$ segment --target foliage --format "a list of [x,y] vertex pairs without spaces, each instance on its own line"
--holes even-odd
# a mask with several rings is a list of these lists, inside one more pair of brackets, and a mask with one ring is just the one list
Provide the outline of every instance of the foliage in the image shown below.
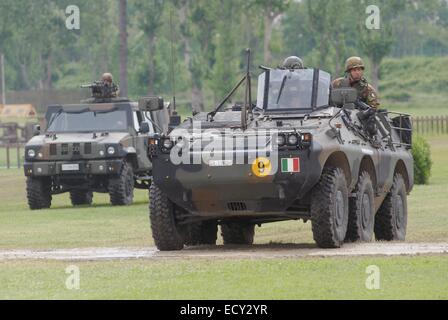
[[414,134],[413,141],[413,145],[412,152],[414,159],[414,174],[415,184],[428,184],[431,173],[432,162],[431,157],[431,152],[430,147],[427,141],[422,137]]
[[[243,1],[239,0],[128,0],[128,78],[129,95],[134,98],[152,92],[167,96],[172,92],[171,62],[171,44],[174,49],[174,67],[177,93],[183,101],[209,106],[220,100],[244,72],[245,66],[244,48],[252,48],[252,69],[267,62],[269,66],[277,66],[288,55],[302,56],[307,67],[320,67],[336,76],[342,75],[345,58],[352,55],[363,55],[368,65],[367,76],[372,71],[379,75],[379,85],[381,90],[397,79],[384,80],[390,67],[390,57],[405,57],[409,55],[444,56],[448,54],[447,2],[443,0],[410,1],[308,0],[301,1],[283,0],[268,1],[262,0]],[[69,0],[1,0],[0,5],[0,50],[6,57],[6,86],[10,90],[47,89],[51,88],[62,89],[76,88],[79,84],[97,79],[105,71],[113,72],[118,80],[119,62],[118,1],[102,0],[80,0],[76,2],[81,14],[81,29],[69,31],[65,27],[65,8],[73,2]],[[365,9],[368,4],[377,4],[381,10],[383,31],[359,31],[367,17]],[[422,90],[445,91],[445,80],[437,80],[434,85],[424,79],[418,84]],[[403,92],[410,86],[407,76],[398,84]],[[402,64],[395,68],[407,68]],[[173,26],[169,24],[173,15]],[[430,75],[429,69],[423,74]]]

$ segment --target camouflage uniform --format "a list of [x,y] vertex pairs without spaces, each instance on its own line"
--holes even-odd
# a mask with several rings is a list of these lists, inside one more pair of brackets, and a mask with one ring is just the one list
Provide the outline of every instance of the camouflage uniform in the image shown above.
[[335,79],[332,83],[332,88],[346,87],[350,86],[356,89],[361,100],[366,103],[372,107],[377,109],[380,104],[376,90],[370,85],[364,77],[357,81],[352,81],[350,74],[350,70],[356,67],[360,67],[364,69],[364,65],[361,59],[357,57],[352,57],[347,59],[346,66],[346,70],[347,76]]

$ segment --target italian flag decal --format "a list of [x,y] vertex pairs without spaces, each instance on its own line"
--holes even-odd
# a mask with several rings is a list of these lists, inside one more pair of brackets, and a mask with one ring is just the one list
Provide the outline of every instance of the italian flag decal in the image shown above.
[[282,172],[300,172],[300,159],[298,158],[282,158],[281,161],[281,168]]

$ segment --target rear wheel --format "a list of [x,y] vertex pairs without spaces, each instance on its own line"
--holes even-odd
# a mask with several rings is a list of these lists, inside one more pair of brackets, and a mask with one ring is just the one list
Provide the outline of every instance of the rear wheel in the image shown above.
[[336,248],[342,245],[347,231],[348,219],[348,191],[345,176],[342,170],[338,168],[331,168],[324,168],[320,181],[316,186],[313,191],[311,203],[311,214],[313,237],[319,247],[326,248]]
[[349,216],[347,234],[345,240],[348,241],[364,241],[369,242],[373,239],[375,206],[374,201],[374,193],[372,181],[369,174],[364,171],[359,177],[355,191],[356,197],[350,198],[349,205]]
[[176,208],[173,202],[169,200],[165,194],[153,183],[150,185],[150,202],[149,206],[150,214],[150,221],[153,239],[158,249],[162,251],[179,250],[183,249],[185,236],[182,231],[182,229],[178,224],[176,220],[175,213]]
[[110,177],[108,189],[112,206],[113,205],[127,205],[132,204],[133,200],[134,190],[134,179],[132,165],[128,162],[124,160],[119,176],[111,178]]
[[407,223],[407,194],[404,180],[401,174],[395,174],[393,184],[391,189],[384,200],[375,217],[375,221],[374,230],[376,239],[389,241],[396,240],[405,240]]
[[47,208],[50,208],[52,199],[51,190],[51,186],[52,182],[50,177],[27,177],[26,184],[27,198],[29,207],[31,210],[35,210]]
[[215,245],[217,240],[217,221],[205,221],[203,222],[192,223],[186,226],[185,245]]
[[73,190],[71,191],[70,192],[70,196],[71,202],[73,206],[82,205],[92,205],[93,193],[92,191],[84,190]]
[[230,223],[223,223],[221,226],[221,232],[223,239],[224,245],[233,244],[240,244],[249,245],[253,244],[255,229],[255,225],[250,223],[228,222]]

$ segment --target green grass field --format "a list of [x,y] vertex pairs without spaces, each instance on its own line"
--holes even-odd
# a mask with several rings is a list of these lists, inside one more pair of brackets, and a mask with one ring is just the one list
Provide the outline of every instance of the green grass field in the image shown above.
[[[14,261],[0,262],[0,298],[76,298],[201,299],[264,299],[341,298],[345,299],[420,298],[448,299],[448,256],[443,256],[324,258],[237,260],[140,260],[97,262],[75,262],[81,268],[81,291],[70,291],[65,288],[65,268],[71,263],[50,261]],[[50,210],[30,211],[26,203],[24,178],[21,170],[0,170],[1,189],[0,197],[0,250],[25,248],[44,249],[107,246],[133,246],[144,247],[153,245],[149,224],[147,192],[140,190],[136,191],[134,205],[126,207],[109,207],[107,194],[95,194],[93,207],[72,208],[67,194],[54,196],[53,206]],[[430,137],[434,166],[429,186],[415,186],[408,200],[409,213],[407,241],[432,242],[448,242],[448,210],[446,196],[448,185],[448,136]],[[271,242],[313,244],[310,223],[288,221],[264,225],[256,230],[255,243],[266,244]],[[382,285],[380,290],[367,290],[364,285],[366,276],[365,269],[370,264],[378,265],[381,271]]]
[[[0,262],[0,299],[154,299],[431,299],[448,299],[448,282],[446,266],[448,262],[448,256],[346,258],[317,258],[266,260],[237,260],[143,261],[75,262],[80,272],[80,290],[68,290],[65,285],[68,276],[65,272],[67,267],[74,263],[52,261]],[[367,289],[365,283],[368,276],[365,269],[371,265],[378,266],[380,273],[379,289],[375,290]]]

